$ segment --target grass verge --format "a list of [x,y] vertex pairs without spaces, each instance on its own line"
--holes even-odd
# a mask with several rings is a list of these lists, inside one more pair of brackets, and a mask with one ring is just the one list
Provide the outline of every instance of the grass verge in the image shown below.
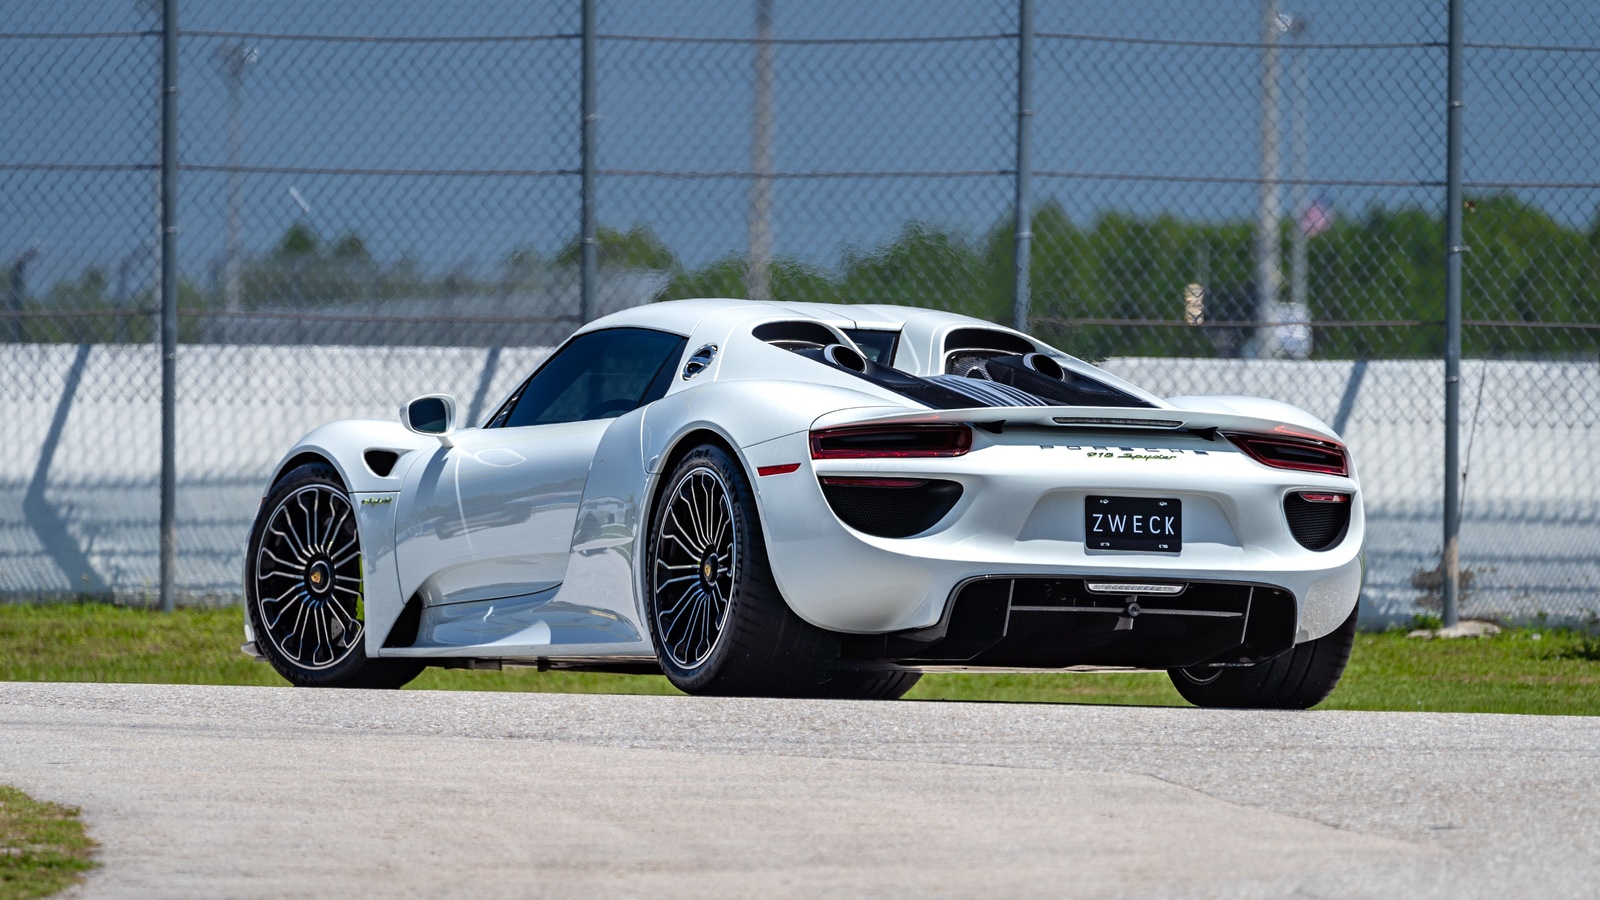
[[51,895],[81,880],[82,874],[94,866],[91,855],[95,845],[85,832],[77,809],[35,800],[15,788],[0,785],[0,898],[33,898]]
[[[1359,635],[1344,682],[1320,708],[1600,715],[1600,659],[1593,634],[1563,629],[1513,629],[1493,638],[1421,641],[1397,632]],[[172,616],[116,606],[0,606],[0,680],[284,685],[270,667],[241,655],[242,613],[241,609],[181,610]],[[920,682],[907,699],[1185,706],[1163,674],[1031,674],[1027,675],[929,675]],[[429,669],[409,687],[419,689],[668,694],[677,692],[661,677],[552,672],[518,669],[495,672]]]

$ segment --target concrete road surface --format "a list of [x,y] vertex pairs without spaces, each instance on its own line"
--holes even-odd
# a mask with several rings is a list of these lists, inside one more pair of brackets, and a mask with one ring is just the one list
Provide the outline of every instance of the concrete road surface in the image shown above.
[[1591,897],[1600,894],[1600,719],[1330,712],[1278,713],[1035,705],[738,700],[611,696],[339,691],[183,686],[0,684],[0,782],[82,808],[103,863],[80,892],[81,897],[382,896],[587,897],[1275,897]]

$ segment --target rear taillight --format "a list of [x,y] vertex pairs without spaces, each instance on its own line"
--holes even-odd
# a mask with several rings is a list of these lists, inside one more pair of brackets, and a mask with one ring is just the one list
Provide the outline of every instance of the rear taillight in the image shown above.
[[970,450],[972,437],[970,428],[962,425],[942,426],[859,426],[829,429],[812,432],[810,438],[812,459],[917,458],[959,457]]
[[1306,437],[1292,437],[1276,435],[1242,434],[1226,434],[1227,438],[1255,461],[1274,468],[1341,476],[1348,476],[1348,461],[1345,448],[1336,442]]

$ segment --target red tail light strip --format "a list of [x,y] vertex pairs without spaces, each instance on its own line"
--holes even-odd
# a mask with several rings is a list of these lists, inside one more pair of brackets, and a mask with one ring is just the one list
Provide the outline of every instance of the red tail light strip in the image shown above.
[[1338,443],[1320,439],[1231,433],[1223,435],[1258,463],[1274,468],[1341,476],[1348,476],[1348,459],[1345,448]]
[[971,429],[965,425],[933,426],[856,426],[815,431],[809,436],[812,459],[923,458],[945,458],[961,456],[970,451],[972,438]]
[[761,477],[793,473],[799,469],[800,463],[792,463],[758,467],[757,474]]

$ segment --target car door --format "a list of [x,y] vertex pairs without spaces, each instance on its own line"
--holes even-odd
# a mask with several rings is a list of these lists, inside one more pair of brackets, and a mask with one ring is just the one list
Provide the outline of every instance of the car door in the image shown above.
[[427,605],[525,595],[557,587],[564,579],[578,509],[595,449],[615,418],[663,395],[686,342],[682,337],[644,329],[604,329],[579,335],[550,357],[493,416],[485,428],[459,431],[451,448],[441,448],[426,463],[412,468],[404,494],[413,501],[402,511],[400,570],[403,591],[420,591]]

